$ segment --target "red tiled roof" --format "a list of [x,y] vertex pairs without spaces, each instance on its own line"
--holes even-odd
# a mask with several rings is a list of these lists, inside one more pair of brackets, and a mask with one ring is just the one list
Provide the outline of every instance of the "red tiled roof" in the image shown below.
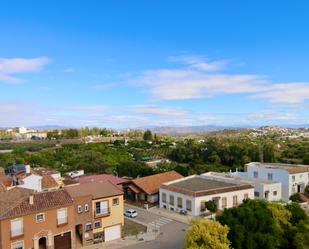
[[123,187],[118,185],[120,185],[124,184],[129,182],[129,180],[113,176],[114,175],[104,174],[99,174],[101,175],[96,175],[82,176],[74,179],[77,181],[81,184],[87,183],[98,182],[103,182],[108,181],[115,185],[117,185],[119,186],[120,190]]
[[58,187],[58,183],[56,181],[52,176],[48,175],[43,175],[42,178],[42,183],[41,181],[43,191],[45,189],[56,188]]
[[184,177],[175,171],[168,171],[170,172],[166,172],[149,176],[144,177],[132,180],[132,184],[133,184],[142,190],[149,195],[154,194],[159,192],[160,185],[163,183],[183,178]]
[[70,195],[74,198],[82,196],[92,196],[94,200],[95,199],[111,197],[112,196],[123,195],[123,192],[115,185],[108,181],[97,182],[87,183],[77,185],[67,186],[65,188]]
[[5,185],[3,186],[8,187],[12,186],[12,178],[8,176],[4,176],[6,175],[2,176],[1,174],[0,179],[0,184]]
[[[67,206],[73,203],[71,196],[63,189],[54,191],[44,192],[40,192],[36,193],[31,190],[16,187],[0,194],[0,219],[12,218],[46,210]],[[29,204],[29,196],[33,193],[33,204]]]

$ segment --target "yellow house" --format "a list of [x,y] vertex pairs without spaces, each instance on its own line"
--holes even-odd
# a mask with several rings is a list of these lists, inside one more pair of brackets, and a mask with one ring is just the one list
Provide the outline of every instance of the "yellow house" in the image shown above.
[[105,242],[121,238],[121,231],[124,224],[124,218],[123,214],[124,210],[123,193],[119,188],[108,181],[98,182],[88,183],[65,187],[66,189],[73,199],[75,212],[75,222],[77,234],[76,236],[80,241],[82,245],[89,244],[96,242]]

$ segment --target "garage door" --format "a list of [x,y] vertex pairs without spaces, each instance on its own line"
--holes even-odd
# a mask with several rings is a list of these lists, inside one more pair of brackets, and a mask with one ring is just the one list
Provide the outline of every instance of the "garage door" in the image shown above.
[[58,235],[54,237],[54,245],[55,249],[71,249],[71,232],[68,232],[61,235]]
[[109,241],[121,238],[121,225],[118,225],[110,227],[104,229],[104,233],[105,241]]

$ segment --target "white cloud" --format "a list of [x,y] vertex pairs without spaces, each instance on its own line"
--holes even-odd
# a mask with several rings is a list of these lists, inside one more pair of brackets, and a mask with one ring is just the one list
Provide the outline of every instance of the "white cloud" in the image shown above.
[[0,58],[0,81],[4,81],[12,83],[18,83],[23,82],[21,78],[15,76],[16,74],[25,73],[36,72],[40,70],[43,66],[51,62],[50,59],[43,57],[39,57],[37,58],[33,58],[29,59],[23,58]]
[[208,98],[220,95],[258,92],[263,90],[267,87],[266,83],[268,82],[265,77],[257,75],[239,75],[217,74],[210,74],[198,71],[185,69],[163,69],[161,70],[152,70],[146,71],[139,77],[138,81],[150,85],[150,91],[157,99],[166,100],[194,99],[201,98]]
[[267,89],[267,91],[264,91],[260,93],[253,95],[252,98],[260,99],[264,99],[271,103],[276,104],[300,104],[308,100],[309,100],[309,82],[304,82],[300,83],[298,82],[294,82],[296,83],[274,84]]
[[186,67],[174,69],[166,68],[154,70],[146,70],[140,73],[135,80],[139,85],[147,88],[146,90],[150,92],[156,100],[182,100],[208,98],[225,95],[242,94],[252,99],[262,99],[271,104],[281,104],[290,105],[301,104],[309,100],[309,82],[295,82],[279,83],[273,82],[267,77],[263,75],[245,74],[214,73],[213,71],[218,71],[223,69],[227,63],[226,61],[220,61],[208,62],[204,60],[204,57],[190,56],[179,56],[170,58],[171,61],[184,63]]
[[225,67],[228,63],[229,62],[225,60],[215,61],[209,61],[203,56],[202,56],[183,55],[179,56],[175,56],[169,57],[170,61],[175,62],[180,62],[185,64],[188,65],[189,68],[206,71],[216,71],[224,69]]

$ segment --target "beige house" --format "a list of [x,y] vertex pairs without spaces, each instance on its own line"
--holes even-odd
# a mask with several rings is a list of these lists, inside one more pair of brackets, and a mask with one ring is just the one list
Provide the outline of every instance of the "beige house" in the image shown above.
[[121,233],[124,222],[123,211],[124,213],[123,193],[120,189],[108,181],[103,182],[97,182],[68,186],[65,188],[72,197],[74,202],[74,212],[77,235],[82,245],[109,241],[121,238]]

